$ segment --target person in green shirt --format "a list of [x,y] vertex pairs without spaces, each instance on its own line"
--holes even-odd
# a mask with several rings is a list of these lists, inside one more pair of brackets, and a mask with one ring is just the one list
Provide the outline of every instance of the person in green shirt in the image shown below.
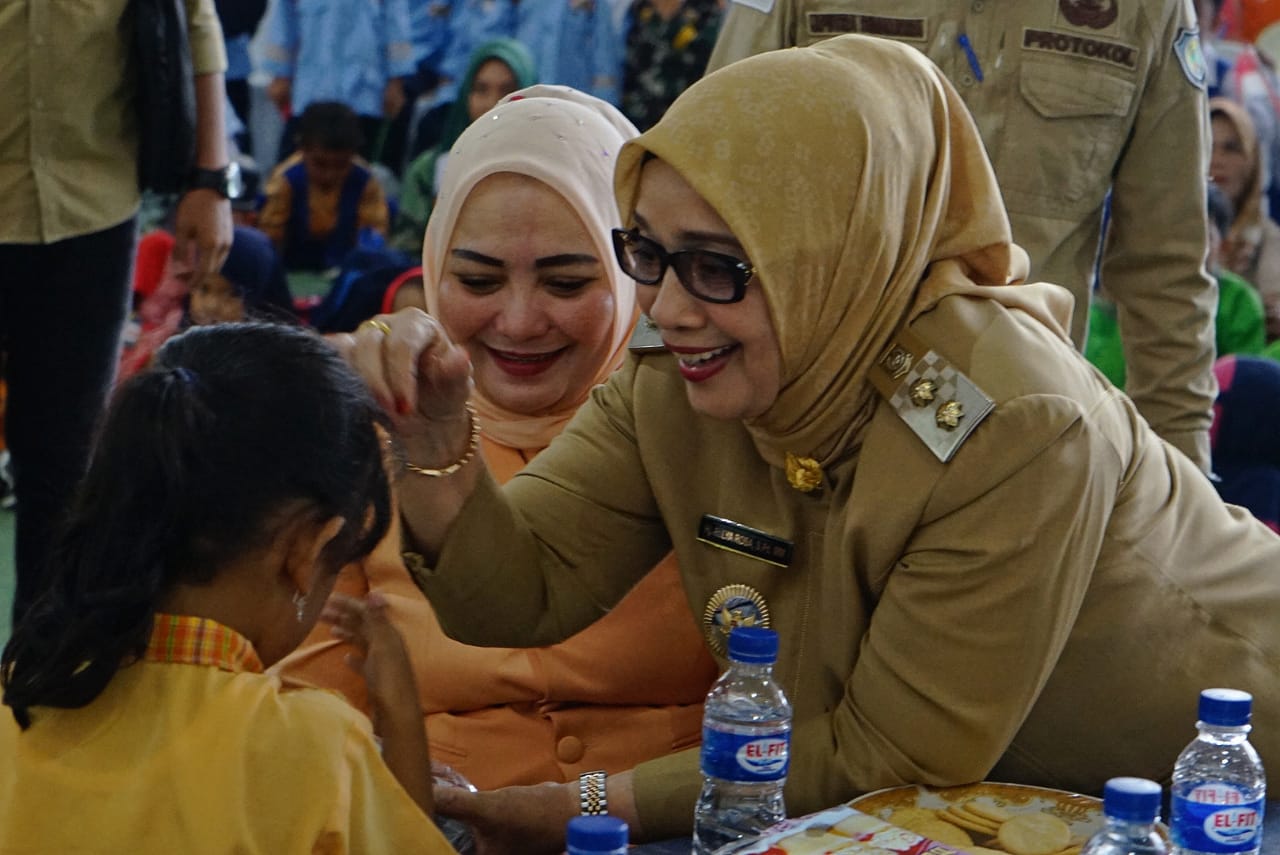
[[527,48],[515,39],[499,38],[480,45],[472,55],[466,72],[458,88],[458,96],[449,109],[439,144],[417,157],[406,172],[391,242],[396,248],[416,255],[421,253],[425,230],[435,201],[439,180],[451,149],[464,130],[505,96],[539,82],[535,61]]
[[[1266,349],[1264,306],[1260,295],[1250,283],[1220,264],[1219,256],[1223,235],[1234,217],[1230,201],[1216,185],[1209,184],[1207,190],[1209,254],[1205,263],[1218,282],[1219,297],[1215,323],[1216,354],[1268,355],[1280,360],[1280,344],[1274,343]],[[1125,388],[1126,371],[1115,307],[1104,295],[1097,295],[1090,308],[1089,332],[1084,355],[1118,388]]]

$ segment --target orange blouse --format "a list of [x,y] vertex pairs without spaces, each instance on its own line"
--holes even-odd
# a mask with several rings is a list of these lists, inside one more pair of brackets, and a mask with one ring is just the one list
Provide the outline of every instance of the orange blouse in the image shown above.
[[[718,670],[689,609],[674,556],[669,554],[608,614],[571,638],[550,647],[528,649],[473,647],[454,641],[444,634],[429,603],[414,583],[400,556],[399,521],[365,562],[345,568],[334,590],[356,597],[375,589],[388,599],[390,616],[403,635],[413,664],[433,758],[450,765],[481,789],[575,779],[581,772],[599,769],[618,773],[644,761],[695,745],[700,741],[702,702]],[[326,626],[318,626],[300,648],[274,667],[288,682],[336,689],[364,712],[369,712],[362,677],[343,663],[349,648],[331,637]],[[508,481],[533,455],[483,439],[483,453],[496,481]]]

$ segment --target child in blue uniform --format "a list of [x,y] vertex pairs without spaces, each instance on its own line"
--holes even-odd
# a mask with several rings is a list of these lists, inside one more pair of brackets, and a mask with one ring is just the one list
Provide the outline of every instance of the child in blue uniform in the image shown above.
[[[276,0],[265,23],[263,69],[274,77],[267,92],[283,114],[297,116],[315,101],[336,101],[346,104],[361,117],[366,140],[373,143],[384,120],[394,118],[405,104],[403,81],[415,71],[408,0]],[[291,149],[294,128],[286,127],[281,154]]]
[[297,141],[300,150],[277,167],[267,185],[265,204],[259,218],[259,228],[269,236],[282,255],[287,270],[324,270],[339,266],[344,256],[358,244],[361,234],[370,231],[385,235],[390,215],[381,185],[357,153],[364,141],[359,122],[350,108],[336,102],[320,102],[310,105],[299,119]]

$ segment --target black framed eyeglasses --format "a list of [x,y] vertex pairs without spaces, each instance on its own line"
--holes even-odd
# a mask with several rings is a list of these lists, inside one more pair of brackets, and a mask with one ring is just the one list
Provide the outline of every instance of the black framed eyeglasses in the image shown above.
[[741,301],[745,295],[747,285],[757,270],[749,263],[726,254],[700,249],[669,252],[654,240],[641,236],[635,229],[627,230],[614,228],[612,234],[616,258],[623,271],[641,285],[658,285],[670,266],[683,286],[694,297],[711,303],[726,304]]

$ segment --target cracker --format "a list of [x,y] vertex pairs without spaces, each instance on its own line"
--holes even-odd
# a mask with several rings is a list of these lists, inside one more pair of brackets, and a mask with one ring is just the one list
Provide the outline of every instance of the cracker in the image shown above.
[[984,819],[953,805],[938,813],[939,818],[972,832],[976,832],[988,836],[994,836],[998,830],[999,824]]
[[979,846],[970,846],[964,850],[972,855],[1009,855],[999,850],[997,850]]
[[908,829],[936,842],[959,848],[967,848],[973,844],[973,840],[966,831],[951,823],[935,818],[936,819],[916,823]]
[[1013,814],[998,805],[992,800],[988,798],[976,798],[966,801],[963,806],[966,810],[998,825],[1013,818]]
[[903,828],[911,828],[908,823],[933,820],[937,819],[937,812],[933,809],[912,806],[895,809],[887,818],[888,822]]
[[1001,825],[996,836],[1001,846],[1013,855],[1051,855],[1067,847],[1071,841],[1070,828],[1061,819],[1045,813],[1032,813],[1015,816]]

